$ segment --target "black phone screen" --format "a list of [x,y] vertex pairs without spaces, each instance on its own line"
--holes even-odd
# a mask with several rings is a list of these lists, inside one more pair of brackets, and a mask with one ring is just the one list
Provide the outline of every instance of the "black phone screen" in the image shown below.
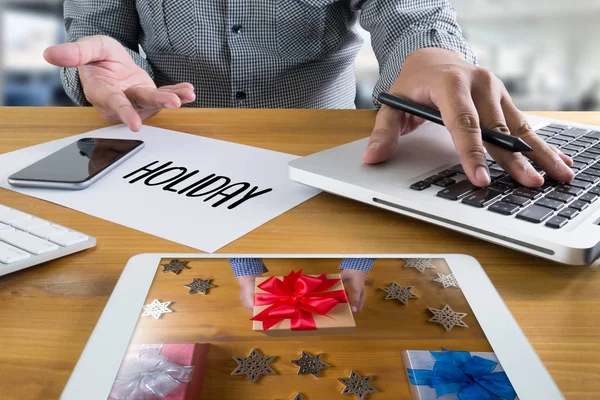
[[10,178],[27,181],[35,181],[77,183],[84,182],[98,174],[144,143],[138,140],[114,139],[84,138],[71,144],[12,175]]

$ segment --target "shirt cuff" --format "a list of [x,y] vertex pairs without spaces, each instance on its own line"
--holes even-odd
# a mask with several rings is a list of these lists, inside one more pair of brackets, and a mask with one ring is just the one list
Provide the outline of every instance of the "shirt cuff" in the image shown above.
[[373,102],[378,108],[380,104],[377,99],[378,95],[382,92],[387,92],[398,77],[404,62],[409,55],[415,51],[425,48],[439,48],[454,51],[462,55],[465,60],[475,65],[477,64],[477,59],[474,52],[469,44],[461,35],[435,28],[414,33],[406,38],[404,38],[388,56],[385,63],[380,70],[380,77],[373,93]]
[[230,258],[229,261],[235,276],[236,277],[246,276],[251,275],[260,275],[269,271],[264,264],[262,259],[258,258]]
[[374,258],[347,258],[343,259],[339,267],[340,269],[345,270],[356,270],[368,273],[376,259]]

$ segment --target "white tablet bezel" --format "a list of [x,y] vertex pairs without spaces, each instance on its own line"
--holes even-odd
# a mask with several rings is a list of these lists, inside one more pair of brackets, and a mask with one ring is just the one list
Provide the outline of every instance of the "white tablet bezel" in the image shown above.
[[314,254],[310,255],[302,254],[191,254],[139,254],[129,260],[61,396],[61,400],[106,400],[135,329],[148,292],[153,282],[161,258],[176,258],[180,259],[250,257],[271,258],[394,258],[444,258],[455,276],[470,306],[486,336],[521,400],[551,400],[564,398],[495,288],[476,259],[470,256],[449,254]]

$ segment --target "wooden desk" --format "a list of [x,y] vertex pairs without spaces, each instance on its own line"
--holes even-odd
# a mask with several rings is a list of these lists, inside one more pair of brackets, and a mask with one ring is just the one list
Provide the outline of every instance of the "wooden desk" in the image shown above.
[[[345,199],[326,194],[321,194],[220,250],[232,253],[468,253],[480,261],[567,399],[598,399],[600,395],[600,274],[586,267],[567,267],[529,256],[408,218]],[[192,249],[42,201],[1,189],[0,203],[19,209],[90,234],[99,238],[95,249],[0,278],[0,391],[2,399],[54,399],[60,394],[127,260],[135,254],[147,252],[188,252]],[[369,135],[375,115],[372,111],[185,110],[163,112],[149,123],[165,128],[301,155],[305,155],[364,137]],[[3,108],[0,112],[0,153],[106,126],[92,109],[45,109]],[[555,117],[600,125],[600,113],[553,113]]]

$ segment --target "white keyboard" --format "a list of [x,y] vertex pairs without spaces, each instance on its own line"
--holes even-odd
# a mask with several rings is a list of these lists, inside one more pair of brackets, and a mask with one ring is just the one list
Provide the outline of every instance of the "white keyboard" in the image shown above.
[[84,234],[5,206],[0,205],[0,276],[42,263],[93,247],[96,243],[96,239]]

